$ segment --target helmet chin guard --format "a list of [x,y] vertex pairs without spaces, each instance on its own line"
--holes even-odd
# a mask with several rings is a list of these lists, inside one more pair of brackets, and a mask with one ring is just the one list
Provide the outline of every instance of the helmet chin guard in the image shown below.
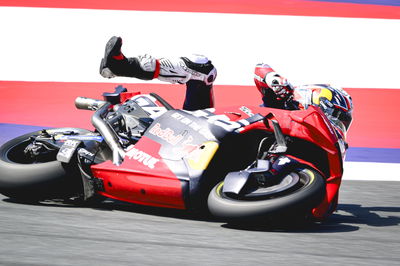
[[327,116],[330,120],[340,122],[344,125],[345,129],[348,130],[352,122],[352,114],[353,108],[352,99],[348,93],[341,88],[333,87],[329,85],[316,85],[316,89],[313,89],[312,99],[312,103],[319,106]]

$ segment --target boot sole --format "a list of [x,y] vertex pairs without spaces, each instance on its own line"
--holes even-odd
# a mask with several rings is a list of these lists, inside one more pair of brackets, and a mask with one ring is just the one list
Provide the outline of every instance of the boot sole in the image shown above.
[[102,76],[108,78],[115,76],[111,71],[106,64],[107,60],[107,59],[117,43],[119,39],[119,37],[114,36],[107,42],[106,46],[104,56],[101,60],[100,67],[100,71],[99,71]]

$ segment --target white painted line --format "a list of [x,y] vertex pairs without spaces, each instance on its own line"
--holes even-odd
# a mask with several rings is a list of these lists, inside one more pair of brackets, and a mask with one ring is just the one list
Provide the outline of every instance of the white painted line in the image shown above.
[[388,163],[381,163],[359,162],[345,162],[344,167],[344,171],[343,180],[351,180],[384,181],[400,181],[400,164]]
[[[99,61],[103,54],[105,43],[113,35],[121,35],[124,39],[124,51],[128,57],[148,53],[158,57],[172,55],[182,56],[192,53],[199,53],[207,55],[217,67],[219,73],[216,84],[253,85],[253,72],[255,64],[259,62],[267,62],[294,84],[317,83],[334,83],[344,87],[367,88],[400,88],[398,73],[400,38],[400,20],[312,17],[201,13],[155,12],[120,11],[73,9],[0,7],[0,32],[2,39],[0,50],[0,80],[105,82],[98,73]],[[119,79],[114,82],[137,82],[132,79]]]

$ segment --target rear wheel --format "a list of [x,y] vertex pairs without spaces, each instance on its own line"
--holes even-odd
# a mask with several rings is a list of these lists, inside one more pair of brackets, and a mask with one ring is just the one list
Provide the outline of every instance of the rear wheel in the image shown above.
[[223,192],[224,182],[220,182],[213,188],[208,197],[208,206],[211,214],[219,218],[229,221],[240,221],[257,220],[264,217],[274,218],[275,217],[297,217],[308,213],[322,201],[325,195],[325,182],[323,177],[315,171],[307,168],[300,168],[283,177],[281,183],[270,186],[247,187],[243,193],[242,191],[239,195],[235,195]]
[[[42,131],[36,131],[16,138],[9,141],[0,147],[0,193],[12,198],[25,201],[34,201],[42,199],[65,197],[76,190],[77,184],[80,179],[73,176],[80,173],[76,169],[60,162],[56,160],[58,149],[47,149],[39,154],[35,159],[23,152],[33,141],[35,137],[39,135]],[[50,134],[58,133],[62,134],[63,132],[70,131],[79,132],[80,134],[90,132],[84,129],[68,128],[60,128],[45,130]]]

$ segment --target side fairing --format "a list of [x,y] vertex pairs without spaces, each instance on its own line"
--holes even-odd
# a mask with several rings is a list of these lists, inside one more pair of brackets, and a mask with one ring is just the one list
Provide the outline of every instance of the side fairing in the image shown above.
[[211,141],[217,141],[210,129],[210,125],[204,117],[197,117],[192,114],[192,112],[187,112],[179,110],[171,110],[155,120],[145,133],[144,136],[145,136],[161,144],[160,152],[160,156],[165,159],[172,160],[180,160],[191,152],[200,147],[204,142]]
[[209,129],[209,123],[204,119],[183,111],[175,110],[167,112],[155,120],[147,130],[142,138],[134,145],[127,148],[123,163],[117,166],[108,161],[102,164],[92,166],[92,171],[95,178],[102,179],[104,191],[98,192],[107,197],[146,205],[184,209],[188,207],[188,200],[190,192],[195,190],[201,176],[218,148],[218,143]]
[[127,149],[126,155],[122,164],[117,166],[108,161],[104,163],[92,166],[92,172],[94,177],[102,180],[103,186],[103,191],[98,191],[101,195],[120,200],[141,204],[160,207],[165,207],[182,209],[186,209],[185,198],[185,189],[187,181],[179,179],[176,175],[164,161],[159,154],[161,146],[160,144],[144,136],[135,146]]

